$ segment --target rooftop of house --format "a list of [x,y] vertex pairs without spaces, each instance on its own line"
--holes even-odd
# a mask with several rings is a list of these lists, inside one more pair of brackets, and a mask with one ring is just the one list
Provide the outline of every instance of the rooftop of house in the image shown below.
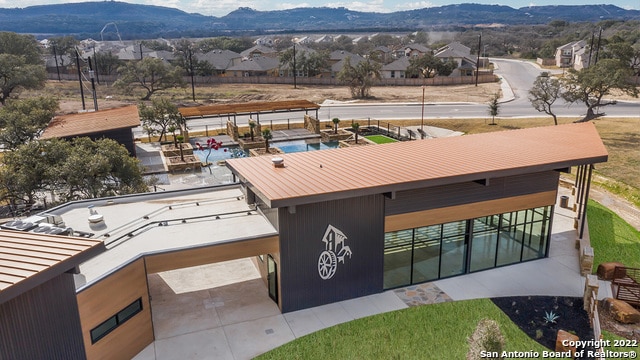
[[40,139],[56,138],[60,138],[93,134],[113,130],[140,126],[140,120],[137,105],[132,105],[118,108],[56,116],[49,124],[41,136]]

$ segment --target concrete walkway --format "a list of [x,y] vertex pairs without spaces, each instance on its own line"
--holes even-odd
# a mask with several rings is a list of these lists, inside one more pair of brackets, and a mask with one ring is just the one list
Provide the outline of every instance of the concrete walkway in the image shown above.
[[[156,341],[136,356],[136,360],[151,359],[225,359],[236,360],[249,359],[302,336],[337,324],[372,315],[419,305],[446,301],[505,296],[547,295],[582,297],[584,278],[579,275],[578,252],[575,248],[576,232],[573,228],[573,211],[556,206],[549,258],[542,259],[418,285],[285,314],[281,314],[275,303],[267,295],[266,287],[250,259],[244,259],[150,275],[149,285],[152,296],[152,311]],[[611,295],[606,286],[601,286],[599,298]],[[567,194],[568,190],[560,187],[559,196]]]

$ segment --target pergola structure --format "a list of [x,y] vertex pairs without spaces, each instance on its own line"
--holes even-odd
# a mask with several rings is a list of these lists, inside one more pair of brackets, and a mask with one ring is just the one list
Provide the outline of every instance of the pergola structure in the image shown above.
[[315,110],[315,116],[317,119],[320,105],[306,100],[291,100],[289,101],[257,102],[213,105],[194,107],[182,107],[178,109],[182,117],[186,120],[198,118],[219,117],[226,116],[230,119],[232,115],[235,125],[237,115],[255,115],[258,123],[260,113],[276,113],[285,112],[304,111],[306,115],[311,110]]

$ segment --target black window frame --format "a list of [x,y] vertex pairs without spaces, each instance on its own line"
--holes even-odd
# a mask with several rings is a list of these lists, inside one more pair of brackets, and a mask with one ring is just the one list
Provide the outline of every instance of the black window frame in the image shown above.
[[[143,310],[142,298],[138,298],[130,304],[125,307],[117,313],[107,319],[101,323],[97,326],[90,330],[90,335],[92,344],[94,344],[109,334],[127,321],[132,318]],[[110,327],[103,329],[100,328],[109,323],[113,323]]]

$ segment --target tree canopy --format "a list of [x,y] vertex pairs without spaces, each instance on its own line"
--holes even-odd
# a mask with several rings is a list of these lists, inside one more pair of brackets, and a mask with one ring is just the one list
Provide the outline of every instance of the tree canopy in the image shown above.
[[529,91],[529,99],[535,109],[540,112],[543,112],[553,117],[555,125],[558,125],[557,117],[552,110],[552,106],[561,95],[561,88],[560,81],[547,75],[545,76],[540,75],[535,79],[533,86]]
[[25,63],[35,65],[42,65],[41,52],[36,39],[31,35],[23,35],[10,32],[0,32],[0,54],[9,54],[23,57],[25,62]]
[[167,65],[160,59],[154,58],[144,58],[143,60],[130,62],[118,69],[119,78],[113,85],[130,93],[134,88],[140,88],[144,90],[146,94],[142,98],[142,100],[149,100],[153,94],[174,87],[184,87],[185,83],[182,77],[184,72],[180,67]]
[[47,97],[41,97],[23,100],[9,100],[4,107],[0,108],[0,144],[7,150],[13,150],[17,148],[21,145],[34,139],[43,131],[54,116],[59,107],[58,100]]
[[152,100],[151,106],[149,106],[144,103],[139,103],[138,108],[140,117],[143,127],[150,136],[158,132],[161,139],[164,135],[166,141],[167,130],[171,127],[179,128],[182,133],[184,125],[181,115],[179,114],[177,106],[170,102],[168,99],[161,97]]
[[638,96],[638,90],[629,80],[633,72],[629,64],[617,59],[602,59],[595,64],[587,68],[578,71],[571,69],[563,79],[562,83],[565,89],[562,96],[566,101],[574,103],[582,103],[587,106],[587,111],[585,116],[581,121],[589,121],[605,114],[603,113],[596,113],[597,109],[607,106],[616,104],[616,100],[606,100],[605,96],[610,95],[613,90],[618,90],[633,96]]
[[457,67],[457,63],[451,59],[443,60],[431,54],[425,54],[418,57],[413,57],[409,60],[410,64],[407,70],[408,77],[419,77],[430,78],[436,76],[449,76]]
[[92,140],[88,138],[77,138],[70,142],[59,139],[52,139],[44,141],[36,140],[23,144],[13,151],[5,153],[2,162],[4,166],[0,167],[0,185],[3,189],[5,200],[22,201],[32,204],[47,194],[55,194],[59,200],[64,201],[146,192],[148,187],[142,176],[142,167],[137,159],[130,157],[125,147],[110,139]]
[[23,89],[38,89],[44,86],[46,79],[46,74],[44,64],[41,58],[40,51],[36,39],[29,35],[21,35],[10,32],[0,32],[0,104],[5,104],[6,100],[13,94]]
[[373,62],[369,59],[361,61],[354,66],[352,66],[350,57],[346,57],[343,68],[338,74],[338,80],[349,87],[352,97],[357,98],[365,98],[370,97],[370,89],[376,81],[378,81],[381,77],[381,63]]

